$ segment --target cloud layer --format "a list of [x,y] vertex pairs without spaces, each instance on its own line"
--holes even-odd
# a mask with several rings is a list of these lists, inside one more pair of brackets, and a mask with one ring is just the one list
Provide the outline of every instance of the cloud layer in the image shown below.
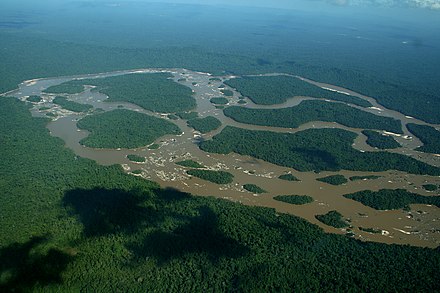
[[342,6],[346,6],[351,5],[356,6],[369,5],[394,7],[392,6],[405,7],[412,7],[429,9],[436,10],[440,10],[440,0],[326,0],[335,5]]

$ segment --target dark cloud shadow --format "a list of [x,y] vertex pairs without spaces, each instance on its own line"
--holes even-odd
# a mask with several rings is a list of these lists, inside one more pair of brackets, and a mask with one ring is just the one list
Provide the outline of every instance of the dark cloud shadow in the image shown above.
[[180,225],[172,231],[166,232],[159,230],[148,235],[141,244],[133,244],[130,248],[137,256],[143,258],[148,257],[152,257],[156,259],[159,265],[163,264],[175,258],[180,258],[192,254],[204,255],[212,262],[216,262],[223,257],[236,258],[246,255],[250,251],[246,247],[242,245],[235,240],[225,235],[219,228],[218,216],[209,208],[204,206],[199,209],[199,215],[188,219],[185,224]]
[[48,241],[48,237],[35,237],[24,243],[14,243],[4,248],[0,249],[0,292],[29,292],[33,286],[38,285],[44,286],[54,283],[62,283],[61,273],[65,270],[68,264],[74,257],[62,251],[55,249],[50,249],[44,254],[40,252],[43,245]]
[[161,220],[161,215],[150,202],[152,202],[151,195],[146,194],[139,190],[128,191],[117,189],[110,189],[97,188],[89,190],[81,189],[77,189],[69,191],[65,194],[63,201],[64,205],[72,215],[76,215],[84,226],[84,235],[88,237],[105,235],[119,232],[128,233],[134,233],[143,225],[154,225]]

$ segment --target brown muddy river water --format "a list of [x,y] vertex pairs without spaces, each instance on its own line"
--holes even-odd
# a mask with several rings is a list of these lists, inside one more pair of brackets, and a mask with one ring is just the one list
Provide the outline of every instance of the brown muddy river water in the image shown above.
[[[228,125],[249,129],[292,133],[311,128],[342,128],[359,134],[352,147],[365,151],[377,151],[366,144],[366,137],[360,133],[362,129],[349,128],[336,123],[318,122],[311,122],[294,129],[256,126],[238,123],[227,117],[209,101],[213,97],[223,96],[219,88],[221,81],[209,81],[209,74],[181,69],[146,69],[79,76],[42,79],[26,81],[19,85],[19,89],[7,94],[24,100],[31,95],[39,95],[44,99],[31,109],[34,116],[45,116],[49,111],[57,116],[47,126],[51,134],[64,140],[67,147],[73,150],[77,155],[94,160],[103,165],[120,164],[126,172],[142,169],[142,174],[138,176],[158,182],[162,187],[171,187],[200,196],[213,196],[227,199],[245,204],[275,208],[279,212],[297,215],[321,227],[327,232],[336,233],[345,233],[345,229],[336,229],[325,225],[315,219],[315,215],[323,214],[331,210],[337,210],[346,218],[350,219],[356,238],[371,241],[433,247],[440,246],[440,209],[434,206],[424,205],[411,205],[411,211],[378,211],[342,196],[346,194],[367,189],[371,190],[403,188],[422,195],[438,195],[438,192],[429,192],[420,187],[424,184],[440,184],[440,177],[414,175],[396,171],[378,172],[356,172],[352,171],[330,172],[300,172],[246,156],[236,154],[222,155],[206,153],[198,149],[197,142],[203,139],[208,139],[220,132],[222,128]],[[94,149],[81,146],[78,142],[89,134],[85,131],[79,130],[75,123],[86,114],[77,114],[62,109],[51,102],[55,95],[41,93],[45,88],[74,79],[102,77],[134,73],[171,72],[175,81],[184,78],[180,83],[193,89],[197,103],[197,111],[200,117],[213,116],[222,121],[222,127],[216,131],[203,135],[188,127],[185,120],[172,121],[182,129],[183,134],[179,136],[165,136],[155,142],[161,146],[157,149],[152,151],[146,147],[135,149]],[[376,114],[402,120],[404,135],[392,135],[403,147],[391,151],[411,156],[434,166],[440,166],[440,156],[423,153],[413,150],[423,144],[406,129],[406,123],[428,124],[416,119],[385,108],[373,99],[340,87],[316,82],[298,77],[305,81],[327,89],[342,92],[365,99],[372,103],[373,107],[367,109],[356,107]],[[219,185],[188,176],[185,168],[174,163],[185,159],[193,159],[213,170],[226,170],[234,175],[234,182],[227,185]],[[123,107],[123,108],[165,118],[167,116],[150,112],[132,104],[115,102],[105,102],[107,96],[87,89],[82,94],[62,95],[75,102],[89,104],[107,111]],[[352,181],[340,186],[334,186],[315,180],[317,178],[336,174],[347,176],[379,175],[380,179]],[[273,196],[286,194],[309,195],[315,200],[309,204],[297,206],[273,200]],[[247,103],[246,107],[259,108],[279,108],[297,105],[310,97],[295,97],[282,104],[267,106],[256,105],[246,98]],[[244,190],[242,184],[253,183],[269,192],[257,195]],[[280,174],[291,173],[302,181],[296,182],[283,181],[277,178]],[[146,158],[146,163],[133,163],[126,158],[130,154],[136,154]],[[374,234],[360,231],[358,227],[381,229],[382,233]],[[234,96],[229,98],[229,105],[237,104],[240,94],[234,91]],[[38,109],[45,106],[51,109],[41,111]],[[222,80],[232,77],[225,75]],[[440,125],[430,125],[438,129]]]

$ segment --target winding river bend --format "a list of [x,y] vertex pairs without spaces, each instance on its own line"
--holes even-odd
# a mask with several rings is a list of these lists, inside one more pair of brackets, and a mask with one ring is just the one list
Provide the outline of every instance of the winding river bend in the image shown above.
[[[336,229],[325,225],[315,219],[315,215],[323,214],[331,210],[337,210],[346,218],[350,218],[356,238],[372,241],[434,247],[440,245],[440,209],[434,206],[424,205],[411,205],[411,211],[378,211],[346,198],[341,195],[367,189],[371,190],[403,188],[422,195],[439,195],[425,190],[420,186],[427,183],[440,185],[440,177],[414,175],[396,171],[378,172],[362,172],[348,171],[315,173],[311,172],[300,172],[246,156],[235,154],[224,155],[205,153],[198,148],[197,143],[203,139],[209,139],[228,125],[254,130],[266,130],[292,133],[312,128],[341,128],[357,133],[358,137],[353,144],[354,148],[364,151],[378,151],[366,144],[366,137],[361,133],[362,129],[351,128],[334,123],[316,121],[301,125],[299,128],[282,128],[258,126],[239,123],[223,115],[223,111],[215,107],[209,100],[222,95],[219,88],[221,86],[234,91],[234,96],[229,98],[229,105],[238,104],[240,94],[222,83],[233,76],[223,76],[220,81],[209,80],[211,76],[207,73],[190,71],[185,69],[141,69],[86,75],[29,80],[20,84],[18,90],[6,94],[23,100],[32,95],[39,95],[44,99],[30,110],[34,116],[45,117],[48,112],[56,116],[47,126],[51,134],[64,140],[67,147],[73,150],[76,155],[94,160],[101,165],[120,164],[128,174],[136,170],[142,170],[140,176],[157,182],[163,187],[170,187],[201,196],[214,196],[251,205],[271,207],[280,212],[294,214],[320,226],[327,232],[338,233],[346,233],[345,229]],[[76,122],[85,115],[64,110],[51,102],[54,95],[42,93],[44,89],[73,79],[105,77],[135,73],[155,73],[168,72],[172,74],[175,81],[192,88],[197,102],[197,111],[200,117],[213,116],[223,122],[220,129],[204,135],[189,128],[184,120],[173,121],[182,129],[183,134],[178,136],[164,136],[155,142],[161,146],[157,149],[151,150],[146,147],[135,149],[95,149],[84,147],[78,142],[89,134],[77,128]],[[439,125],[432,125],[381,106],[374,99],[337,86],[321,83],[296,76],[304,81],[329,90],[343,92],[369,101],[374,106],[367,109],[349,105],[382,116],[392,117],[402,122],[404,135],[393,135],[402,147],[391,151],[409,156],[435,166],[440,166],[440,156],[414,151],[423,144],[407,130],[406,123],[415,123],[433,126],[439,129]],[[227,185],[219,185],[188,176],[185,168],[178,166],[175,162],[191,158],[214,170],[226,170],[234,175],[234,182]],[[81,94],[65,95],[72,101],[88,104],[106,111],[123,108],[159,117],[166,118],[164,114],[153,113],[133,104],[117,102],[106,102],[107,96],[93,91],[89,87]],[[335,174],[341,174],[347,177],[353,176],[376,175],[381,178],[370,180],[350,181],[345,185],[333,186],[316,180],[317,178]],[[292,205],[274,200],[273,196],[286,194],[311,195],[315,202],[300,206]],[[255,105],[248,98],[246,107],[259,108],[279,108],[295,106],[304,100],[314,99],[310,97],[292,97],[286,103],[268,106]],[[256,195],[243,190],[242,185],[249,183],[256,184],[269,192],[261,195]],[[299,183],[280,180],[278,176],[290,172],[299,179]],[[145,163],[133,163],[126,158],[130,154],[140,155],[147,159]],[[373,234],[359,230],[359,227],[380,229],[383,233]],[[39,110],[43,107],[50,108],[45,110]],[[267,75],[282,75],[277,73]]]

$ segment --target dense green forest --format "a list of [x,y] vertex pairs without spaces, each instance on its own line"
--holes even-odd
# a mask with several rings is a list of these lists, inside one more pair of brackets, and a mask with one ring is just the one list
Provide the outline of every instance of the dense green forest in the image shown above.
[[300,181],[299,179],[292,174],[288,173],[290,174],[283,174],[277,177],[279,178],[279,179],[287,181]]
[[222,97],[213,97],[215,98],[211,98],[210,101],[211,103],[221,105],[225,105],[230,101],[226,98]]
[[328,184],[335,185],[341,185],[346,183],[349,181],[342,175],[332,175],[324,177],[315,179],[318,181],[324,182]]
[[331,226],[335,228],[345,228],[349,226],[349,224],[344,220],[342,215],[338,212],[334,210],[322,215],[316,215],[315,218],[319,220],[321,222],[329,226]]
[[192,128],[202,133],[203,134],[210,132],[217,129],[221,126],[221,121],[218,119],[212,116],[208,116],[203,118],[198,118],[192,119],[187,121],[187,125]]
[[51,86],[44,90],[43,91],[44,93],[61,94],[65,93],[66,94],[76,94],[80,93],[84,91],[84,85],[79,81],[70,81],[72,82],[67,82],[57,85]]
[[243,187],[246,190],[252,193],[256,194],[267,193],[267,191],[258,186],[254,184],[244,184]]
[[369,130],[365,130],[361,132],[367,137],[366,143],[371,146],[380,149],[393,149],[401,147],[399,143],[392,137],[387,135],[384,135],[376,131]]
[[199,145],[202,150],[215,153],[226,154],[233,152],[243,155],[247,155],[273,163],[281,166],[290,167],[300,171],[338,171],[342,169],[358,171],[373,171],[398,170],[414,174],[440,175],[440,169],[404,155],[386,152],[361,152],[351,147],[357,134],[341,129],[310,129],[292,134],[288,133],[280,133],[265,131],[256,131],[227,126],[210,140],[204,141]]
[[309,196],[305,195],[279,195],[274,197],[274,200],[284,202],[295,205],[301,205],[313,202],[313,198]]
[[225,171],[203,170],[202,170],[197,169],[187,170],[187,174],[193,176],[197,177],[201,179],[205,180],[218,184],[227,184],[232,183],[234,176],[230,173]]
[[286,76],[268,76],[248,77],[236,78],[225,81],[226,84],[234,88],[244,96],[249,97],[254,103],[267,105],[284,103],[286,100],[295,96],[304,96],[329,99],[358,105],[364,107],[368,107],[373,106],[369,102],[360,98],[339,93],[325,90],[294,77]]
[[428,191],[435,191],[439,189],[439,186],[438,186],[434,184],[425,184],[421,186],[423,187],[423,188]]
[[396,209],[409,208],[409,204],[430,204],[435,206],[440,207],[440,196],[424,196],[417,194],[409,192],[403,189],[382,189],[378,191],[367,190],[349,194],[344,195],[344,197],[358,201],[365,205],[373,208],[379,210],[389,210]]
[[0,109],[2,151],[0,155],[0,186],[6,196],[0,197],[2,212],[0,219],[0,287],[2,291],[148,291],[241,291],[246,290],[285,291],[348,291],[380,291],[386,288],[391,291],[420,290],[434,292],[438,287],[437,276],[440,269],[440,254],[438,250],[405,246],[361,242],[338,235],[327,234],[317,227],[297,217],[277,213],[272,209],[246,206],[218,199],[191,196],[170,189],[162,190],[154,183],[124,174],[119,166],[102,167],[90,160],[80,158],[64,147],[64,141],[50,136],[45,126],[48,121],[41,118],[32,118],[24,103],[12,98],[1,98]]
[[203,165],[193,160],[186,160],[182,161],[176,162],[176,164],[184,167],[193,168],[206,168]]
[[81,140],[80,143],[88,147],[99,148],[135,148],[147,145],[153,143],[157,138],[169,134],[179,135],[181,131],[178,126],[164,119],[158,118],[148,115],[124,109],[120,109],[98,114],[90,115],[83,118],[77,122],[78,128],[87,130],[91,132],[89,136]]
[[341,103],[333,103],[316,100],[307,100],[301,102],[298,106],[276,109],[254,109],[237,106],[232,106],[225,109],[224,114],[238,122],[257,125],[292,128],[296,128],[303,124],[314,121],[336,122],[349,127],[365,129],[379,129],[402,134],[401,121],[388,117],[378,116],[371,113],[360,110]]
[[5,48],[0,55],[2,66],[0,70],[0,92],[5,92],[17,88],[18,84],[24,80],[45,77],[91,73],[95,73],[144,67],[163,67],[174,68],[178,67],[220,74],[226,70],[237,75],[273,72],[282,72],[299,75],[315,80],[342,86],[376,98],[384,106],[421,119],[431,123],[440,123],[440,116],[438,112],[440,104],[436,87],[420,87],[419,84],[424,81],[415,77],[412,84],[407,84],[405,79],[397,80],[398,74],[370,74],[345,66],[336,67],[333,65],[312,63],[301,60],[285,59],[290,57],[278,58],[272,62],[258,62],[258,56],[229,53],[215,52],[192,47],[144,48],[129,49],[100,46],[95,46],[49,40],[45,40],[40,37],[24,36],[2,32],[1,37]]
[[421,125],[409,123],[407,126],[408,130],[416,136],[422,141],[424,145],[416,149],[416,150],[428,153],[440,154],[440,131],[439,131],[432,127],[427,125]]
[[145,157],[133,154],[129,154],[128,156],[127,154],[127,157],[130,161],[135,162],[142,163],[146,161],[146,158]]
[[66,97],[58,96],[54,98],[52,102],[60,106],[64,109],[75,112],[79,113],[82,112],[86,112],[90,111],[93,107],[92,105],[86,104],[82,104],[72,101],[68,100]]
[[26,100],[29,102],[36,103],[38,103],[42,101],[42,98],[41,97],[36,95],[31,95],[33,96],[29,96]]

